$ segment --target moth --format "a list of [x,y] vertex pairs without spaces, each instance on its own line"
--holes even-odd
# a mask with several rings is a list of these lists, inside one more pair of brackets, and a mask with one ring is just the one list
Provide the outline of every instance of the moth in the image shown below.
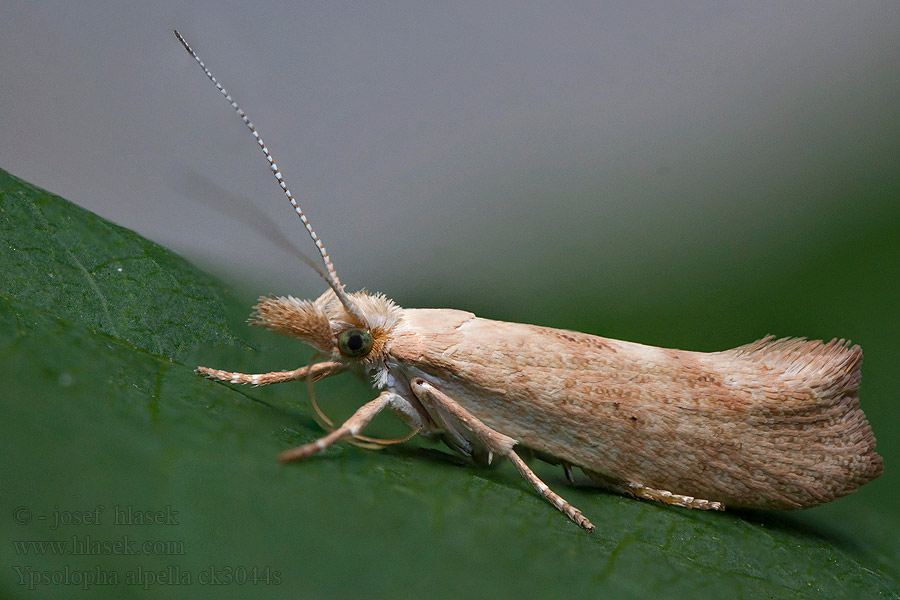
[[476,463],[491,463],[496,456],[508,459],[539,494],[588,532],[595,528],[582,513],[543,483],[520,457],[517,448],[528,448],[539,458],[562,466],[569,482],[575,466],[601,487],[629,496],[687,508],[721,511],[725,506],[758,509],[802,509],[840,498],[881,475],[882,459],[875,451],[875,438],[857,399],[862,349],[840,338],[828,342],[769,337],[729,350],[706,353],[660,348],[559,329],[482,319],[469,312],[447,309],[403,309],[382,294],[346,291],[325,248],[288,187],[269,150],[251,121],[177,31],[176,37],[245,123],[261,148],[278,183],[318,249],[329,289],[315,300],[261,296],[249,323],[309,344],[325,360],[289,371],[250,374],[200,367],[195,372],[214,380],[259,386],[292,381],[314,381],[349,371],[367,376],[379,394],[338,427],[319,419],[331,432],[313,442],[282,452],[282,462],[303,459],[345,438],[379,446],[399,441],[368,438],[361,432],[384,409],[400,418],[415,434],[438,440]]

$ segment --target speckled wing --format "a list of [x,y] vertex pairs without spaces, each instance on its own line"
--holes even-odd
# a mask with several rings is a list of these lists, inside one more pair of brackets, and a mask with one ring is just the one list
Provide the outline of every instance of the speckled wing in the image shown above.
[[875,451],[875,439],[857,400],[861,349],[838,339],[828,342],[768,338],[727,351],[707,353],[658,348],[570,331],[483,319],[459,310],[407,309],[403,311],[404,329],[393,338],[389,355],[407,375],[425,377],[491,427],[529,447],[582,468],[605,485],[631,483],[742,507],[788,509],[809,507],[844,496],[881,474],[882,459]]

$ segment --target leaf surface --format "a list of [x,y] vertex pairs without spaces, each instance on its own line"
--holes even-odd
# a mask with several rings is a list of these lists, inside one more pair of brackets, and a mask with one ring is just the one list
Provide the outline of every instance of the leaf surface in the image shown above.
[[[877,534],[878,527],[896,527],[899,519],[891,506],[869,504],[862,494],[805,513],[705,513],[655,505],[564,484],[560,471],[537,464],[539,474],[596,523],[596,534],[583,533],[533,493],[508,464],[491,470],[467,466],[438,447],[419,442],[377,453],[343,445],[298,465],[279,466],[276,452],[322,435],[305,410],[302,384],[245,390],[203,380],[192,373],[196,362],[241,370],[293,368],[306,363],[311,354],[291,342],[256,334],[240,324],[248,310],[232,298],[222,285],[173,253],[0,170],[0,361],[3,384],[0,494],[5,542],[0,547],[0,591],[11,597],[221,597],[432,597],[693,597],[790,598],[897,597],[898,547]],[[324,381],[323,396],[347,398],[349,410],[374,396],[364,385]],[[60,553],[41,542],[63,542]]]

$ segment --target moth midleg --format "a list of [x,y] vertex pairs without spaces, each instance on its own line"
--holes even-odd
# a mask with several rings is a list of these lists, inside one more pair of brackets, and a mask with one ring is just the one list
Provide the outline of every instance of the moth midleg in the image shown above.
[[451,398],[423,379],[417,378],[411,382],[411,387],[416,396],[425,404],[433,402],[457,419],[461,424],[472,432],[491,452],[507,457],[538,493],[577,524],[589,532],[594,531],[594,526],[580,511],[554,492],[542,481],[535,474],[513,450],[516,440],[490,428]]
[[708,500],[677,494],[664,490],[658,490],[634,483],[626,483],[625,486],[631,494],[637,497],[656,501],[671,505],[702,510],[724,510],[724,506],[721,502]]
[[559,510],[565,514],[574,522],[589,532],[593,532],[595,528],[593,524],[576,508],[569,503],[563,498],[554,492],[541,480],[536,475],[519,456],[512,451],[506,456],[514,464],[521,474],[532,486],[535,490],[551,503]]
[[277,458],[283,463],[302,459],[324,450],[338,441],[345,437],[355,436],[379,414],[382,410],[388,406],[394,393],[385,390],[376,398],[361,407],[340,426],[322,437],[310,443],[283,451]]
[[213,369],[200,366],[194,372],[210,379],[238,384],[261,386],[292,381],[309,379],[314,382],[342,372],[350,368],[346,364],[335,361],[329,361],[306,366],[290,371],[283,371],[255,374],[249,374]]

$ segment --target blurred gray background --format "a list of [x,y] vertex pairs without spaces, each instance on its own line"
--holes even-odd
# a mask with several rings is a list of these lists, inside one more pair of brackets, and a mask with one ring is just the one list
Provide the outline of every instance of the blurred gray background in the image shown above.
[[[826,244],[841,244],[843,230],[892,218],[889,195],[896,189],[900,147],[900,2],[882,2],[481,2],[252,2],[5,2],[0,20],[0,166],[184,255],[246,293],[286,293],[315,297],[325,285],[278,240],[290,239],[310,257],[315,253],[245,128],[170,33],[177,27],[255,122],[349,287],[385,291],[403,305],[450,305],[494,316],[558,325],[560,306],[618,306],[625,312],[682,301],[716,306],[716,290],[735,282],[785,280]],[[741,294],[724,291],[721,311],[741,310]]]

